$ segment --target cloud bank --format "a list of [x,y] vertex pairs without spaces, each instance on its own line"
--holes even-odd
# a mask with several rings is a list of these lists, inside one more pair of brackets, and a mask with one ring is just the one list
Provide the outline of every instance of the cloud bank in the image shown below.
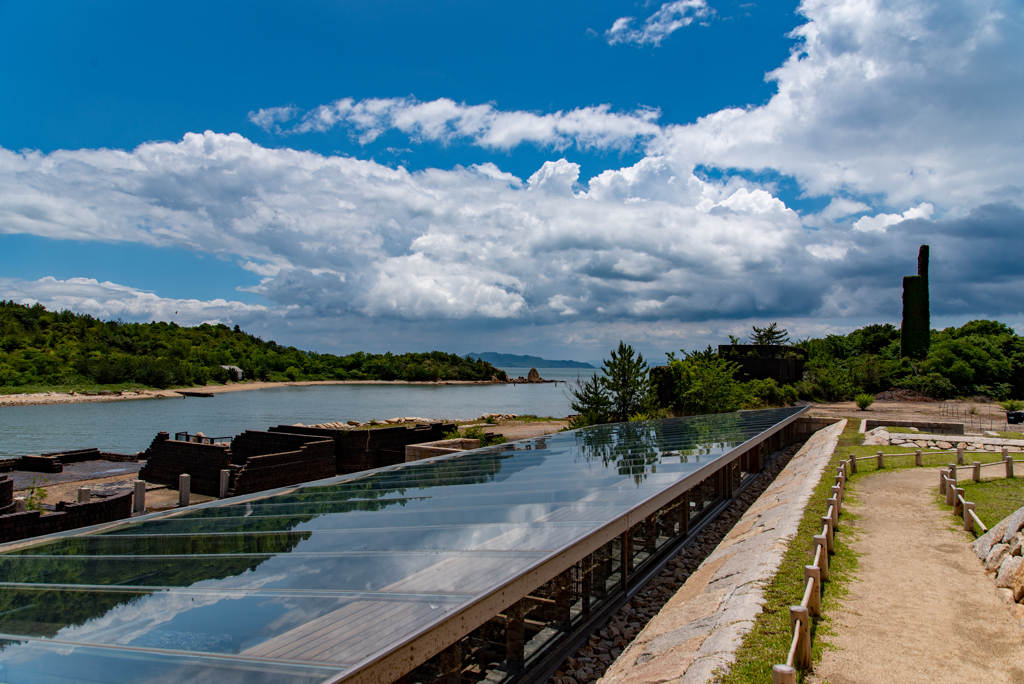
[[[192,304],[198,318],[279,317],[314,329],[368,329],[387,321],[416,324],[418,331],[468,331],[528,329],[573,344],[602,344],[638,325],[662,335],[711,320],[783,319],[805,323],[898,319],[900,276],[912,272],[918,244],[932,244],[933,312],[939,315],[1018,315],[1021,307],[1000,293],[1024,283],[1005,246],[1021,241],[1024,131],[1021,124],[1024,11],[1017,3],[856,0],[806,0],[799,10],[809,20],[796,31],[801,46],[770,77],[779,90],[764,106],[717,111],[688,125],[659,125],[656,110],[614,111],[606,105],[542,114],[440,100],[344,98],[305,113],[290,106],[258,110],[249,119],[266,130],[294,136],[343,127],[366,143],[393,129],[424,145],[463,142],[495,151],[528,144],[552,151],[551,159],[525,180],[491,164],[414,172],[369,161],[263,147],[237,134],[189,133],[179,142],[146,143],[133,150],[72,150],[45,154],[0,150],[0,230],[67,239],[134,241],[228,255],[264,279],[255,289],[270,302],[264,311],[228,302]],[[5,283],[24,297],[73,297],[74,306],[126,312],[147,298],[106,283],[68,281]],[[571,149],[642,150],[640,162],[583,180]],[[744,180],[763,170],[794,177],[805,195],[824,199],[822,211],[801,216],[782,201],[772,185]],[[636,32],[652,31],[629,41],[656,44],[654,26],[696,18],[703,3],[666,3]],[[721,169],[713,180],[701,170]]]

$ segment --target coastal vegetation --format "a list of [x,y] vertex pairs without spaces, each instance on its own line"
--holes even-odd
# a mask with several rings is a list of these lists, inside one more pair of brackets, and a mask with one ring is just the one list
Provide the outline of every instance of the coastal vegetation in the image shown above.
[[166,322],[134,323],[100,320],[89,315],[67,311],[51,312],[41,305],[26,305],[0,300],[0,393],[61,389],[149,387],[157,388],[182,387],[228,382],[234,374],[221,366],[238,366],[246,379],[266,381],[353,380],[403,380],[410,381],[507,379],[506,374],[489,363],[439,351],[398,354],[373,354],[361,352],[340,356],[300,350],[260,338],[222,324],[185,327]]

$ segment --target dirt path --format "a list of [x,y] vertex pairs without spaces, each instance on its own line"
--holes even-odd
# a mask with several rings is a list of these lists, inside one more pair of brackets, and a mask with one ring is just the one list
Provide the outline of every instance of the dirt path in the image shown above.
[[933,469],[915,469],[871,476],[858,483],[859,538],[852,545],[861,556],[857,579],[851,584],[831,640],[838,649],[827,651],[809,682],[837,684],[896,682],[900,684],[946,682],[1024,682],[1024,648],[1021,629],[997,596],[995,586],[966,542],[966,533],[951,529],[950,519],[934,502],[937,475]]

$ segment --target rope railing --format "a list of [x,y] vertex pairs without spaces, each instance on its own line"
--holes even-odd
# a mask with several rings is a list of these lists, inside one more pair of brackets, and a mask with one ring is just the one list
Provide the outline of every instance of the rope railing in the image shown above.
[[[973,534],[976,529],[984,533],[989,530],[975,513],[976,503],[966,500],[964,493],[964,489],[958,486],[958,464],[950,464],[947,468],[940,470],[939,494],[945,496],[946,504],[952,507],[954,515],[963,519],[963,529]],[[983,464],[976,461],[969,466],[972,470],[972,481],[981,482],[981,467],[1002,464],[1005,468],[1005,478],[1015,478],[1015,464],[1024,462],[1015,460],[1009,455],[1007,447],[1003,447],[1001,451],[1002,461]]]
[[840,461],[829,496],[826,500],[826,513],[821,518],[821,533],[813,536],[814,563],[804,567],[805,587],[800,605],[790,606],[790,621],[793,635],[786,663],[773,666],[773,684],[796,684],[797,669],[805,670],[811,667],[811,617],[821,616],[822,582],[829,580],[829,555],[835,551],[834,537],[842,507],[849,468],[855,462],[852,456],[849,460]]
[[[838,464],[834,483],[826,500],[826,514],[821,517],[821,533],[813,536],[814,563],[804,567],[805,587],[801,603],[789,608],[792,639],[786,663],[773,666],[772,684],[797,684],[797,670],[808,670],[811,666],[811,617],[821,616],[822,582],[830,580],[829,556],[835,552],[835,534],[839,524],[848,476],[857,473],[857,461],[876,459],[877,469],[885,469],[885,457],[915,456],[915,467],[923,467],[923,451],[919,449],[912,453],[908,451],[886,454],[879,450],[874,456],[858,457],[852,454]],[[963,489],[957,487],[957,469],[964,466],[964,447],[947,450],[929,450],[928,453],[956,453],[957,462],[940,471],[940,494],[945,494],[947,503],[963,516],[965,529],[973,530],[974,524],[983,531],[988,531],[974,511],[975,503],[964,500]],[[1024,461],[1014,461],[1004,446],[1001,461],[984,464],[977,462],[971,464],[973,479],[980,482],[982,466],[1005,464],[1007,477],[1014,477],[1014,464]]]

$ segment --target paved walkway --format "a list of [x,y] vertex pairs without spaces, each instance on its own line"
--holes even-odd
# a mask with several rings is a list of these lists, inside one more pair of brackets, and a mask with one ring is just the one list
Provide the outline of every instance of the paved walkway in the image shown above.
[[808,682],[839,684],[894,682],[900,684],[947,682],[1024,682],[1024,649],[1021,628],[997,595],[994,583],[971,550],[966,533],[952,529],[951,520],[935,503],[937,472],[929,468],[878,474],[861,480],[857,485],[858,507],[858,538],[851,546],[861,554],[859,570],[835,622],[835,632],[829,639],[836,649],[828,650]]

